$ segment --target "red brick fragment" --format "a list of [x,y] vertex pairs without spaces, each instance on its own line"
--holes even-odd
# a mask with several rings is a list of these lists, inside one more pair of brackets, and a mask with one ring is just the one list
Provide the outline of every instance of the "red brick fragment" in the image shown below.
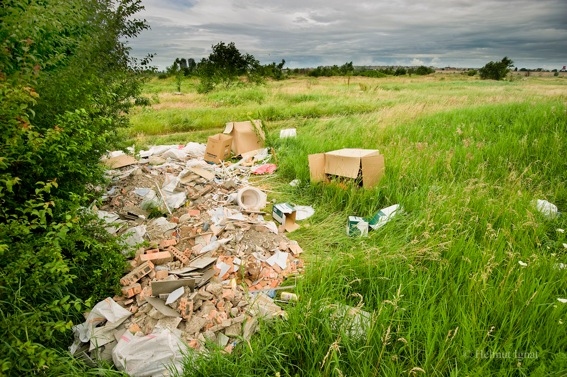
[[182,252],[178,249],[173,246],[170,246],[167,250],[173,254],[173,256],[184,264],[188,263],[189,262],[189,258]]
[[148,261],[152,261],[155,265],[158,265],[170,262],[173,260],[171,253],[167,251],[162,251],[164,252],[153,252],[149,254],[143,254],[139,257],[142,262]]
[[158,280],[162,280],[168,277],[169,273],[167,270],[157,270],[155,274],[155,279]]
[[159,246],[160,249],[165,249],[171,246],[173,246],[177,244],[177,240],[175,239],[165,239],[160,241]]
[[127,297],[125,298],[130,298],[134,296],[142,291],[142,287],[139,283],[135,283],[133,284],[128,286],[122,287],[121,291],[122,291],[123,296]]

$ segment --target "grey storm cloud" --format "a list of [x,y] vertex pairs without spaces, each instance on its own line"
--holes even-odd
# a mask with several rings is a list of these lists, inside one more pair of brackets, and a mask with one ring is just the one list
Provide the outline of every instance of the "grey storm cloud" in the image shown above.
[[341,64],[351,61],[356,65],[414,65],[419,64],[439,66],[479,67],[491,60],[499,60],[505,56],[511,57],[517,67],[554,69],[567,64],[567,0],[517,0],[513,1],[495,0],[433,0],[417,2],[403,0],[346,2],[342,0],[286,0],[141,0],[146,9],[137,17],[146,19],[152,28],[129,42],[133,56],[142,57],[149,53],[156,53],[153,63],[161,69],[171,64],[177,57],[200,59],[210,54],[211,46],[220,42],[234,42],[240,51],[250,53],[264,64],[285,59],[288,67],[313,67],[319,65]]

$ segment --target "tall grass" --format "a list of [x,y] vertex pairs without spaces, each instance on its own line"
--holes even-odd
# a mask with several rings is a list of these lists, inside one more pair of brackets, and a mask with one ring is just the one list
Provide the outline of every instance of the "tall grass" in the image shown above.
[[[302,245],[308,268],[295,289],[301,300],[286,307],[287,319],[264,325],[250,343],[242,342],[231,355],[217,352],[187,363],[186,376],[510,376],[561,376],[567,374],[567,305],[556,299],[567,298],[567,269],[560,268],[560,263],[567,263],[566,216],[548,219],[535,208],[534,199],[547,199],[564,211],[567,205],[567,137],[567,91],[563,80],[492,83],[465,79],[442,82],[429,79],[365,80],[367,91],[335,81],[295,82],[263,89],[261,106],[270,106],[285,118],[267,123],[275,136],[280,128],[297,127],[296,139],[272,139],[278,162],[278,177],[270,181],[274,200],[313,205],[316,215],[301,223],[302,228],[288,235]],[[332,184],[310,184],[306,155],[346,147],[379,149],[386,157],[386,175],[376,188],[368,190]],[[370,216],[384,206],[400,203],[405,210],[367,238],[348,237],[344,232],[347,215]],[[343,305],[371,314],[358,333],[355,317],[340,315]],[[291,109],[317,102],[325,110],[315,116],[296,115]],[[297,187],[287,185],[295,177],[303,183]],[[386,110],[401,116],[379,117]],[[376,103],[373,110],[365,111],[372,98]],[[385,101],[382,93],[395,93]],[[556,94],[547,95],[543,87]],[[217,113],[214,108],[202,112]]]
[[417,114],[428,114],[451,108],[494,103],[525,101],[555,90],[564,90],[562,79],[552,80],[553,84],[549,84],[549,80],[536,79],[512,82],[489,83],[462,76],[459,80],[441,81],[430,78],[393,78],[375,79],[356,77],[350,85],[343,79],[309,78],[294,79],[283,82],[269,82],[264,86],[242,87],[215,91],[205,95],[198,95],[195,89],[197,82],[193,79],[186,79],[182,85],[182,93],[174,93],[176,85],[173,79],[154,79],[147,84],[144,95],[152,100],[153,104],[134,111],[131,117],[131,137],[140,134],[155,136],[179,132],[220,129],[226,122],[255,117],[273,123],[287,123],[291,121],[368,114],[381,123],[410,119]]

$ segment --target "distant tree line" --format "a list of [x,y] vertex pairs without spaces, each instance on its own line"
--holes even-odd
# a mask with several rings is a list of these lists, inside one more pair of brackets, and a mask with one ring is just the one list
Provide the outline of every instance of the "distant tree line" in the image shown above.
[[424,66],[414,67],[390,66],[373,69],[361,67],[353,67],[353,63],[349,62],[339,67],[338,65],[328,66],[320,66],[312,70],[309,70],[307,74],[310,76],[317,77],[323,76],[327,77],[336,76],[354,76],[377,77],[414,75],[426,75],[436,72],[433,68]]
[[208,92],[219,86],[227,88],[235,84],[243,82],[242,78],[251,83],[262,83],[268,78],[276,80],[286,79],[288,73],[308,75],[314,77],[349,76],[382,77],[392,75],[396,76],[409,75],[426,75],[434,72],[433,68],[424,66],[414,67],[387,67],[376,69],[354,67],[352,61],[339,66],[322,66],[312,69],[298,69],[290,70],[284,68],[286,62],[282,59],[280,63],[273,62],[269,64],[262,65],[253,55],[240,52],[233,42],[227,44],[222,41],[212,47],[212,52],[207,58],[203,58],[198,62],[192,58],[177,58],[171,66],[167,67],[166,71],[160,74],[160,78],[175,77],[178,91],[181,91],[181,85],[183,77],[192,76],[201,79],[197,90],[202,93]]
[[[350,80],[350,76],[376,77],[397,76],[428,75],[435,72],[434,68],[422,65],[417,67],[391,66],[375,68],[361,67],[355,67],[352,61],[342,65],[320,66],[313,69],[284,69],[285,60],[263,65],[251,54],[240,52],[233,42],[227,44],[222,41],[212,47],[212,53],[207,57],[202,59],[198,62],[192,58],[177,58],[161,77],[176,77],[178,91],[180,91],[183,77],[192,76],[199,78],[200,82],[197,90],[202,93],[208,92],[219,86],[227,88],[238,83],[246,82],[260,84],[267,78],[278,80],[285,79],[290,72],[297,75],[307,75],[313,77],[347,76]],[[506,56],[500,61],[491,61],[478,70],[470,70],[466,73],[470,76],[474,76],[478,73],[481,79],[503,80],[507,76],[513,66],[513,61]]]

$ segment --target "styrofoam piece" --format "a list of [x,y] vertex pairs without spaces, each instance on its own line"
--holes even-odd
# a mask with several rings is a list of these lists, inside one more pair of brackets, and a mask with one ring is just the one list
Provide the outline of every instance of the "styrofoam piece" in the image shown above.
[[296,205],[295,207],[296,211],[296,221],[298,221],[306,219],[312,216],[315,212],[315,210],[310,206],[300,206]]
[[288,129],[284,129],[280,130],[280,138],[292,138],[296,137],[296,130],[295,128],[292,128]]

